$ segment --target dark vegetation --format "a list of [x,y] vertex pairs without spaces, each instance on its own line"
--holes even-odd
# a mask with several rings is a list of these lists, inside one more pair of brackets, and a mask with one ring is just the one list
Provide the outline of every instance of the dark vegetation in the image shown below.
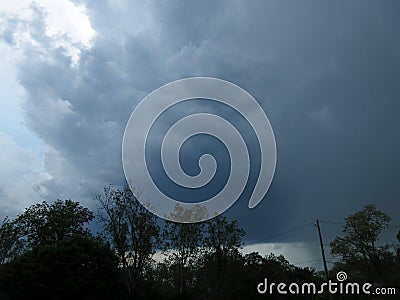
[[[257,252],[244,255],[240,250],[245,233],[238,223],[219,216],[207,222],[192,224],[184,224],[162,221],[142,207],[134,197],[128,187],[117,189],[107,186],[103,193],[95,196],[99,204],[99,211],[95,213],[70,200],[57,200],[52,205],[45,202],[31,206],[13,220],[6,218],[0,224],[0,299],[216,299],[248,299],[259,298],[282,299],[330,299],[328,295],[258,295],[256,286],[267,277],[270,282],[298,283],[313,282],[319,285],[326,280],[325,274],[310,268],[302,268],[292,265],[282,256],[268,255],[263,257]],[[342,235],[331,242],[331,251],[338,259],[328,276],[334,281],[337,271],[346,271],[352,281],[371,282],[378,285],[400,287],[400,252],[397,244],[383,245],[378,243],[378,238],[382,230],[388,226],[391,217],[371,205],[366,205],[362,210],[346,218]],[[87,229],[88,223],[95,220],[102,229],[97,235]],[[336,299],[352,299],[349,295]]]

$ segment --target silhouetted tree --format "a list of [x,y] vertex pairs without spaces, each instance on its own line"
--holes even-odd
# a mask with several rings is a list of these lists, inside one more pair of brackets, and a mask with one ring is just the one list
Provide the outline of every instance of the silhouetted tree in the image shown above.
[[143,271],[150,262],[155,251],[160,229],[156,221],[156,217],[141,205],[135,197],[127,184],[121,189],[116,189],[111,186],[104,187],[104,194],[98,194],[94,196],[102,206],[99,214],[105,233],[110,240],[113,247],[117,253],[125,275],[125,283],[129,294],[132,295],[136,292],[143,275]]
[[74,202],[71,200],[57,200],[52,204],[48,204],[45,200],[41,203],[33,205],[26,209],[15,221],[15,225],[29,248],[38,245],[45,245],[64,240],[71,237],[76,234],[84,235],[89,233],[88,229],[84,226],[94,218],[94,214],[86,208],[82,207],[78,202]]
[[[240,250],[244,233],[236,221],[228,221],[223,215],[201,223],[184,223],[166,222],[161,237],[157,218],[139,203],[127,185],[121,189],[106,186],[103,194],[94,196],[101,205],[98,216],[104,232],[95,239],[86,226],[93,218],[93,213],[76,202],[57,200],[54,204],[42,203],[31,206],[14,220],[5,219],[0,226],[0,259],[0,299],[136,299],[257,299],[266,297],[257,293],[256,286],[266,278],[274,282],[315,282],[324,281],[313,270],[293,266],[282,256],[269,255],[263,257],[258,253],[242,254]],[[174,215],[186,220],[197,219],[205,213],[200,206],[190,210],[177,206]],[[395,255],[388,252],[388,256],[380,255],[381,266],[393,265],[389,269],[391,273],[396,274]],[[273,294],[274,299],[307,299],[308,296]],[[153,255],[158,250],[164,259],[153,260]],[[388,282],[396,282],[397,277],[392,275]]]
[[164,262],[168,266],[173,285],[177,287],[181,299],[184,298],[187,293],[187,289],[193,286],[193,274],[195,265],[203,251],[204,241],[204,223],[178,223],[167,221],[164,228],[163,234],[164,246],[163,244],[164,253],[167,257]]
[[205,239],[205,243],[207,250],[205,261],[206,265],[214,271],[209,276],[215,276],[215,285],[213,289],[216,293],[217,296],[220,296],[224,285],[229,285],[229,278],[228,274],[232,274],[233,270],[228,270],[235,265],[240,257],[238,254],[238,250],[241,245],[241,240],[245,233],[243,229],[239,227],[237,221],[228,222],[227,218],[223,216],[217,216],[207,222],[207,234]]
[[373,205],[369,204],[364,206],[362,210],[346,218],[343,230],[344,237],[336,237],[334,241],[330,244],[332,254],[337,255],[341,258],[340,264],[345,264],[354,277],[366,277],[370,280],[376,278],[382,270],[382,262],[384,257],[388,255],[388,245],[377,245],[379,235],[383,229],[387,227],[391,219],[387,214],[379,210]]

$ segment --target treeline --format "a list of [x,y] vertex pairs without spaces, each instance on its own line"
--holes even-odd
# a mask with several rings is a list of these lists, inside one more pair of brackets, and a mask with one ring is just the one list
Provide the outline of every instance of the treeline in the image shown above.
[[[243,255],[240,250],[244,233],[236,221],[230,221],[221,215],[204,223],[186,224],[163,221],[146,210],[134,197],[128,186],[118,189],[108,185],[102,193],[95,196],[99,206],[98,211],[93,212],[70,200],[58,200],[51,204],[45,202],[31,206],[13,220],[5,218],[0,225],[0,299],[197,299],[243,299],[266,298],[257,292],[257,285],[266,278],[271,282],[320,284],[326,280],[324,274],[309,268],[302,268],[292,265],[282,256],[268,255],[263,257],[258,252]],[[354,279],[375,279],[384,284],[399,284],[398,274],[400,253],[394,245],[376,246],[379,232],[391,221],[389,217],[372,206],[366,206],[363,210],[347,218],[343,237],[338,237],[332,244],[332,252],[341,258],[334,268],[348,271]],[[310,299],[311,295],[281,295],[274,293],[272,299]],[[87,229],[90,222],[97,222],[96,227],[102,229],[96,234]],[[384,269],[390,266],[390,276],[384,276]],[[329,295],[321,295],[312,299],[329,299]],[[330,276],[334,276],[333,269]]]

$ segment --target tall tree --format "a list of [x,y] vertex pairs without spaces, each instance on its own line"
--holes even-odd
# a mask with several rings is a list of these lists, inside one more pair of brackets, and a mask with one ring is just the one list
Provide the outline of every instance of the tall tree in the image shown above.
[[71,200],[67,200],[63,201],[59,199],[52,204],[49,204],[45,201],[39,204],[33,205],[28,208],[20,215],[16,218],[15,223],[26,241],[28,247],[49,244],[69,238],[76,234],[80,234],[83,235],[89,232],[86,226],[94,217],[93,213],[79,204],[79,202],[75,202]]
[[204,244],[203,242],[204,238],[204,223],[178,223],[167,221],[163,232],[164,246],[164,253],[167,257],[165,263],[169,266],[171,273],[179,292],[180,298],[184,298],[193,276],[193,269],[202,252]]
[[357,270],[361,273],[367,274],[369,278],[374,278],[380,271],[380,261],[382,257],[386,255],[388,247],[385,245],[380,246],[377,244],[379,236],[382,230],[388,227],[391,218],[385,213],[379,210],[373,204],[368,204],[363,207],[363,209],[349,216],[345,220],[345,224],[343,230],[343,237],[336,237],[334,241],[330,244],[332,254],[340,256],[343,262],[354,270]]
[[222,216],[218,216],[207,222],[207,235],[205,241],[206,246],[208,250],[208,261],[215,265],[216,285],[216,291],[218,298],[221,294],[223,286],[226,281],[226,271],[228,267],[229,261],[234,262],[236,257],[238,257],[238,250],[241,245],[241,240],[245,233],[243,229],[239,227],[237,221],[228,222],[227,218]]
[[241,240],[245,233],[243,229],[238,226],[237,220],[229,222],[226,217],[222,216],[217,216],[207,222],[207,231],[206,244],[213,252],[217,252],[222,254],[226,254],[236,249],[240,248],[241,244]]
[[125,272],[125,278],[126,284],[129,294],[134,294],[136,289],[142,278],[146,265],[150,263],[155,252],[160,230],[155,216],[142,206],[133,194],[128,184],[121,189],[117,189],[107,185],[104,189],[104,193],[95,195],[95,199],[99,202],[101,206],[99,215],[105,232],[118,255],[122,266]]

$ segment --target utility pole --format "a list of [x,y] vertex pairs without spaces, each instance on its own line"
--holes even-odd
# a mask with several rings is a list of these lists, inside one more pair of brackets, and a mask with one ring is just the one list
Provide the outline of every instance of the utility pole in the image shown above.
[[323,262],[325,274],[326,275],[326,279],[328,282],[328,271],[327,267],[325,254],[324,249],[323,243],[322,236],[320,228],[319,220],[317,218],[316,223],[316,225],[318,230],[320,243],[321,250]]

